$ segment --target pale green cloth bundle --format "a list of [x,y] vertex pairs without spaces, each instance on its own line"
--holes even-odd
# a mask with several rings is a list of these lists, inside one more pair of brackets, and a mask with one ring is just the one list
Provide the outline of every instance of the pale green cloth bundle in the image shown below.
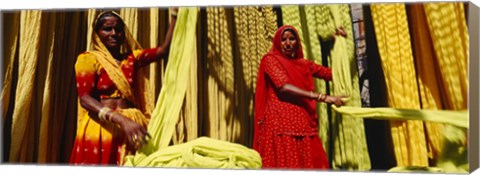
[[132,159],[127,159],[126,166],[153,167],[179,167],[202,168],[226,168],[233,169],[256,168],[261,168],[261,158],[257,152],[242,145],[225,141],[222,141],[205,137],[201,137],[189,142],[164,148],[157,151],[147,156],[143,154],[138,155],[140,161],[135,161]]

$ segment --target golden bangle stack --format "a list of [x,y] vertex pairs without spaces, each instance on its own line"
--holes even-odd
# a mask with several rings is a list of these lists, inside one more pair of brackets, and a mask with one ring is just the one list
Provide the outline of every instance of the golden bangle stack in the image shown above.
[[[100,119],[100,120],[105,121],[111,121],[111,119],[108,115],[108,113],[112,111],[112,109],[108,107],[105,107],[101,108],[98,114],[98,115]],[[108,117],[110,118],[107,118]]]

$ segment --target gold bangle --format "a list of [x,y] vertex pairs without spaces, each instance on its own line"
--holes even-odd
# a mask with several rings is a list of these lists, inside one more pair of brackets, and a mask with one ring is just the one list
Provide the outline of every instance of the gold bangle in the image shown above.
[[102,108],[101,108],[98,114],[99,118],[103,121],[110,121],[106,119],[106,117],[107,113],[112,111],[112,109],[108,107],[104,107]]

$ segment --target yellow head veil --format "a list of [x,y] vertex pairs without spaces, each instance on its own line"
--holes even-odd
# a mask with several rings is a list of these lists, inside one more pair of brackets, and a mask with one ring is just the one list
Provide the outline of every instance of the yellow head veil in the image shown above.
[[[120,65],[118,65],[113,57],[105,46],[101,41],[96,31],[92,31],[91,49],[89,52],[93,54],[101,65],[105,70],[110,78],[114,83],[124,97],[131,101],[135,106],[137,108],[143,112],[148,118],[153,108],[153,102],[150,102],[150,97],[148,85],[146,77],[141,70],[137,72],[135,87],[133,88],[137,91],[134,92],[131,87],[123,73],[121,69]],[[134,38],[126,25],[124,25],[125,42],[121,45],[121,53],[130,53],[135,50],[142,49],[142,48],[136,39]],[[124,22],[120,15],[114,11],[105,11],[100,13],[94,21],[92,25],[93,29],[95,29],[95,25],[102,15],[106,13],[111,12]]]

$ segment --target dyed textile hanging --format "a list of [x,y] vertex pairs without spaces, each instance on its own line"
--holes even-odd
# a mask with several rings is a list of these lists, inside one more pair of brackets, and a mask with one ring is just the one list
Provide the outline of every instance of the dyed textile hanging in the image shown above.
[[445,98],[445,107],[448,109],[461,110],[467,108],[468,94],[468,77],[469,39],[463,3],[460,2],[456,3],[430,3],[424,4],[424,7],[433,44],[438,64],[440,68],[439,70],[442,78],[440,83],[445,89],[445,93],[443,98]]
[[8,32],[4,47],[11,47],[2,55],[9,61],[8,65],[9,69],[6,75],[2,95],[4,107],[4,145],[5,161],[14,162],[40,162],[44,163],[59,162],[66,162],[73,142],[75,118],[66,117],[75,113],[75,92],[74,73],[72,68],[75,61],[75,55],[85,48],[81,39],[84,25],[80,22],[82,18],[83,12],[50,12],[34,10],[23,10],[7,15],[14,18],[4,21],[5,26],[11,26],[4,32]]
[[[330,52],[329,62],[331,63],[333,80],[333,88],[332,95],[345,95],[350,97],[346,104],[350,106],[361,107],[361,102],[358,76],[358,69],[356,63],[353,39],[353,34],[349,6],[345,4],[343,5],[325,5],[322,18],[329,18],[322,26],[323,33],[331,32],[338,28],[343,27],[348,37],[336,36],[335,38],[332,50]],[[363,120],[354,118],[347,115],[339,115],[334,112],[332,120],[332,129],[334,140],[334,149],[333,166],[343,169],[356,170],[368,170],[371,168],[365,136]]]
[[[441,93],[441,98],[435,99],[442,99],[441,103],[444,109],[454,110],[458,110],[462,111],[467,109],[468,93],[468,75],[469,41],[468,30],[465,16],[464,3],[459,2],[457,3],[427,3],[423,5],[433,45],[434,53],[436,59],[434,62],[439,66],[435,66],[438,83],[438,88]],[[468,162],[466,140],[466,132],[459,132],[457,128],[453,128],[446,126],[445,131],[449,132],[442,144],[440,152],[436,161],[436,166],[441,167],[450,172],[468,172]],[[456,146],[461,144],[463,147]]]
[[171,47],[169,58],[169,63],[166,70],[165,81],[159,96],[148,127],[148,131],[152,137],[148,144],[136,152],[138,154],[144,154],[148,155],[151,152],[168,146],[172,138],[178,118],[183,102],[185,95],[187,86],[188,74],[184,74],[190,67],[190,61],[196,57],[196,46],[195,27],[191,27],[196,25],[198,9],[196,8],[180,8],[176,26],[174,31],[171,45],[177,47]]
[[[388,107],[396,108],[419,109],[420,104],[416,79],[416,73],[414,65],[406,12],[404,4],[399,3],[393,4],[374,4],[371,6],[372,16],[382,66],[384,73],[387,90]],[[422,166],[428,166],[428,154],[424,129],[423,122],[417,121],[390,121],[390,127],[396,161],[398,166],[407,166],[411,165]]]
[[232,8],[216,7],[205,8],[206,18],[202,19],[202,28],[201,41],[207,42],[200,51],[201,52],[199,66],[199,123],[200,131],[199,135],[203,135],[216,139],[238,143],[250,146],[252,142],[253,129],[253,106],[254,92],[258,67],[262,55],[266,53],[271,45],[271,40],[277,28],[276,23],[276,16],[271,6],[258,7],[254,6]]

